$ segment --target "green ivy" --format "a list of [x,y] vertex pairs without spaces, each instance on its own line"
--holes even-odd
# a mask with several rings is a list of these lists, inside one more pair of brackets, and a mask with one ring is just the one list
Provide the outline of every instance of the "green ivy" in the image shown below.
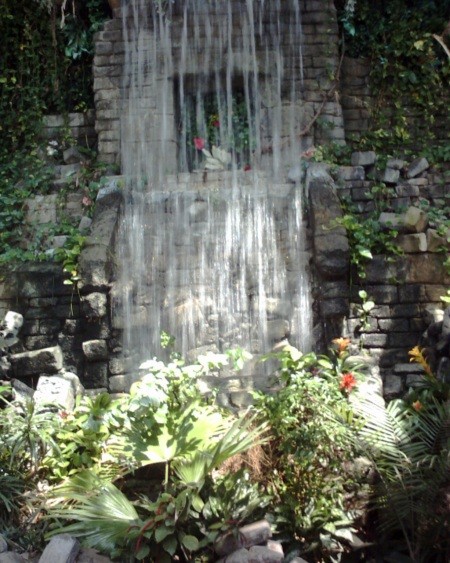
[[345,1],[337,0],[337,5],[342,34],[345,40],[345,53],[351,57],[365,57],[371,60],[370,84],[375,100],[369,131],[361,138],[355,138],[353,142],[363,149],[374,149],[380,152],[390,152],[394,148],[400,146],[413,152],[436,144],[441,152],[445,146],[438,132],[438,121],[448,116],[448,82],[450,75],[449,60],[441,45],[434,39],[433,34],[442,35],[450,17],[450,2],[446,0],[383,0],[375,2],[368,0]]

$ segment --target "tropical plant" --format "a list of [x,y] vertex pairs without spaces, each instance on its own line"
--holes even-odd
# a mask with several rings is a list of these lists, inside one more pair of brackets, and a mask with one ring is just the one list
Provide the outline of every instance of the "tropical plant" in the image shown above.
[[364,448],[366,454],[373,462],[379,476],[373,489],[376,507],[378,511],[380,532],[379,545],[383,547],[387,560],[418,562],[447,562],[450,554],[449,533],[449,508],[448,499],[450,467],[449,405],[429,396],[419,399],[395,400],[385,406],[384,401],[360,397],[358,401],[357,415],[363,422],[358,431],[359,446]]
[[335,340],[329,356],[319,356],[314,353],[304,354],[292,347],[287,347],[278,355],[281,365],[279,375],[283,387],[274,395],[257,395],[255,407],[260,418],[269,422],[271,439],[265,448],[267,463],[262,479],[267,491],[277,499],[273,503],[276,526],[283,538],[289,538],[289,547],[299,553],[313,553],[329,561],[337,560],[357,531],[355,525],[356,512],[352,510],[351,499],[357,485],[357,479],[347,469],[350,461],[356,457],[356,449],[348,436],[346,425],[332,414],[338,411],[346,421],[353,417],[353,408],[349,400],[362,380],[361,364],[348,353],[349,339],[341,338]]
[[[261,441],[265,426],[256,424],[254,418],[246,416],[237,419],[228,412],[223,412],[200,396],[194,382],[197,376],[229,361],[229,356],[225,355],[206,355],[195,366],[185,366],[178,360],[166,365],[154,359],[141,365],[144,374],[114,412],[114,432],[109,435],[109,428],[102,439],[104,450],[102,457],[109,457],[122,468],[121,476],[143,467],[164,468],[158,491],[149,491],[138,498],[129,498],[113,482],[118,476],[108,479],[96,470],[95,464],[75,473],[53,492],[58,501],[49,513],[52,520],[72,522],[65,526],[58,525],[53,533],[64,531],[82,537],[84,542],[123,558],[129,552],[138,559],[144,559],[150,552],[161,561],[171,561],[176,554],[189,560],[190,553],[214,542],[217,531],[206,529],[202,512],[214,488],[214,471],[231,457],[241,453]],[[248,495],[248,489],[242,489],[242,493]],[[105,423],[102,418],[97,424]]]

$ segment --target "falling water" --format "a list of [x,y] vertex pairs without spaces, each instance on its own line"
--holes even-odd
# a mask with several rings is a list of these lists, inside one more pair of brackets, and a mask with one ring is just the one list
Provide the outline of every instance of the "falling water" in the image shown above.
[[308,256],[300,186],[285,182],[286,170],[300,159],[301,143],[298,133],[301,123],[302,55],[300,0],[130,0],[122,4],[125,47],[122,130],[122,168],[126,180],[121,249],[125,351],[138,361],[160,353],[160,336],[163,331],[174,336],[177,350],[184,354],[202,347],[220,350],[238,346],[253,352],[266,352],[284,338],[305,351],[311,347],[311,308],[307,270]]

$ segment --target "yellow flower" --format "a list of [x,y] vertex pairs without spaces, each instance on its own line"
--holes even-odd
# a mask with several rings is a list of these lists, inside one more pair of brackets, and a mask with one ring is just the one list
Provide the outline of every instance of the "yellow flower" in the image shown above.
[[409,351],[410,358],[410,362],[415,362],[422,366],[427,375],[434,378],[431,368],[426,359],[423,353],[423,348],[422,350],[419,346],[415,346],[414,348]]

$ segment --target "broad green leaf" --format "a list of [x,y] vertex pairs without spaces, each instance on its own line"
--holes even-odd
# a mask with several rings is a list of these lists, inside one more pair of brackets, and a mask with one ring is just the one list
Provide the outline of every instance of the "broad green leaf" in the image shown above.
[[188,550],[190,551],[194,551],[198,549],[199,547],[199,543],[198,539],[194,536],[190,535],[185,535],[182,540],[181,542],[184,547]]

